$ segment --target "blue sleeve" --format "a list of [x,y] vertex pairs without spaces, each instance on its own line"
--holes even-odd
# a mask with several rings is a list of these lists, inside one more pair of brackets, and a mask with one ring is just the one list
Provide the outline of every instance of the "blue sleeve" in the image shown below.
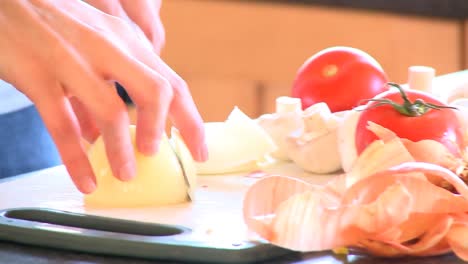
[[59,165],[61,164],[61,160],[57,150],[37,110],[33,105],[20,110],[0,115],[0,178],[4,178],[41,169]]

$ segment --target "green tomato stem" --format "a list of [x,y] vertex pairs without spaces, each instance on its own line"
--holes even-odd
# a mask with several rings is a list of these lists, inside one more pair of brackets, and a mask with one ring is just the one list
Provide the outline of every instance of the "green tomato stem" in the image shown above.
[[405,92],[403,88],[399,85],[395,83],[388,83],[389,86],[394,87],[398,89],[402,99],[403,99],[403,103],[399,104],[389,99],[384,98],[382,99],[368,99],[364,101],[369,102],[369,101],[373,102],[377,102],[377,103],[366,108],[360,110],[358,111],[363,111],[374,108],[379,107],[383,105],[388,105],[392,106],[395,110],[401,114],[406,116],[413,117],[421,116],[427,113],[430,109],[439,110],[446,108],[453,109],[457,109],[456,107],[448,106],[436,105],[431,103],[427,103],[422,99],[417,99],[413,102],[410,101]]

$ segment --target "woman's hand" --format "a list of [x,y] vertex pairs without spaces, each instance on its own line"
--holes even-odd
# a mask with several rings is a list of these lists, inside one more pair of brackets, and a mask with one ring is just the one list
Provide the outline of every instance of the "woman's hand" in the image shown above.
[[196,160],[202,161],[207,159],[207,150],[204,141],[203,124],[186,84],[154,51],[154,41],[148,41],[146,29],[141,26],[146,36],[134,30],[132,25],[117,17],[106,14],[79,0],[19,0],[3,2],[0,11],[0,32],[3,36],[0,40],[0,78],[12,84],[30,98],[36,105],[57,147],[71,177],[78,189],[84,193],[92,192],[96,186],[95,177],[80,140],[82,136],[92,141],[101,133],[106,145],[106,152],[114,175],[122,180],[130,180],[135,174],[135,160],[128,130],[129,118],[124,104],[115,91],[113,83],[117,81],[123,85],[137,107],[137,148],[143,153],[150,155],[156,152],[168,115],[179,130]]

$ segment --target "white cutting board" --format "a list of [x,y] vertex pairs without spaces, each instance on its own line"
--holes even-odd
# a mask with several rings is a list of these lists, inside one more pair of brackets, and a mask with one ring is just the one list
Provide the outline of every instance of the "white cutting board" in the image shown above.
[[[21,207],[34,207],[47,208],[125,219],[156,223],[182,225],[193,230],[193,235],[200,239],[218,243],[224,242],[229,243],[248,240],[256,240],[254,235],[248,233],[242,218],[242,205],[244,193],[258,178],[250,177],[248,172],[235,174],[225,175],[199,176],[193,202],[181,204],[173,206],[113,209],[96,209],[86,208],[83,203],[83,195],[76,190],[63,166],[43,170],[0,181],[0,210]],[[312,183],[323,183],[334,176],[331,175],[312,175],[304,172],[293,163],[283,163],[271,167],[265,171],[301,178]]]

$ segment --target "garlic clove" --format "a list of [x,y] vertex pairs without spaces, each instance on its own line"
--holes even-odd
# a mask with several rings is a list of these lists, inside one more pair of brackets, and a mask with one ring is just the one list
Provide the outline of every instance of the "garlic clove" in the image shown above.
[[303,136],[299,132],[288,137],[287,141],[287,151],[288,155],[293,161],[295,163],[304,170],[312,173],[323,174],[335,172],[341,170],[341,161],[338,149],[337,130],[335,130],[309,140],[304,140],[300,138]]
[[286,141],[286,147],[287,153],[291,160],[304,170],[309,172],[321,174],[336,172],[341,169],[341,159],[338,150],[338,143],[337,130],[341,121],[341,117],[332,113],[326,103],[317,103],[305,109],[301,116],[304,123],[303,129],[298,129],[289,135]]
[[465,145],[468,146],[468,98],[459,98],[457,99],[456,99],[449,104],[452,106],[457,107],[458,110],[456,111],[455,112],[459,121],[462,126]]
[[274,114],[269,114],[263,115],[257,119],[258,124],[266,131],[276,144],[277,149],[269,154],[274,158],[280,160],[287,161],[291,159],[287,156],[286,147],[286,139],[293,131],[298,130],[302,130],[303,126],[303,122],[300,116],[294,113],[284,113],[280,115]]
[[281,96],[276,99],[276,113],[280,114],[285,113],[300,113],[302,110],[302,104],[300,99],[286,96]]
[[298,129],[303,129],[303,121],[301,117],[302,107],[300,99],[286,96],[281,96],[276,99],[276,113],[270,114],[265,114],[256,119],[257,122],[266,132],[272,139],[278,148],[269,155],[274,158],[279,160],[288,161],[290,160],[286,151],[286,139],[289,134]]
[[468,83],[464,83],[457,86],[450,90],[449,91],[446,95],[446,101],[449,103],[451,103],[458,99],[468,98]]
[[355,140],[357,123],[359,119],[361,112],[354,110],[349,110],[342,114],[342,120],[337,130],[338,150],[341,161],[342,168],[346,172],[350,171],[358,156],[355,144]]
[[410,66],[408,69],[408,87],[411,89],[417,90],[425,92],[432,93],[433,81],[433,80],[435,76],[435,69],[431,67],[425,66]]
[[304,110],[303,114],[302,114],[304,122],[306,132],[309,133],[313,132],[313,133],[318,135],[322,135],[327,133],[329,129],[328,128],[329,119],[333,116],[331,112],[326,103],[321,102],[313,105]]

